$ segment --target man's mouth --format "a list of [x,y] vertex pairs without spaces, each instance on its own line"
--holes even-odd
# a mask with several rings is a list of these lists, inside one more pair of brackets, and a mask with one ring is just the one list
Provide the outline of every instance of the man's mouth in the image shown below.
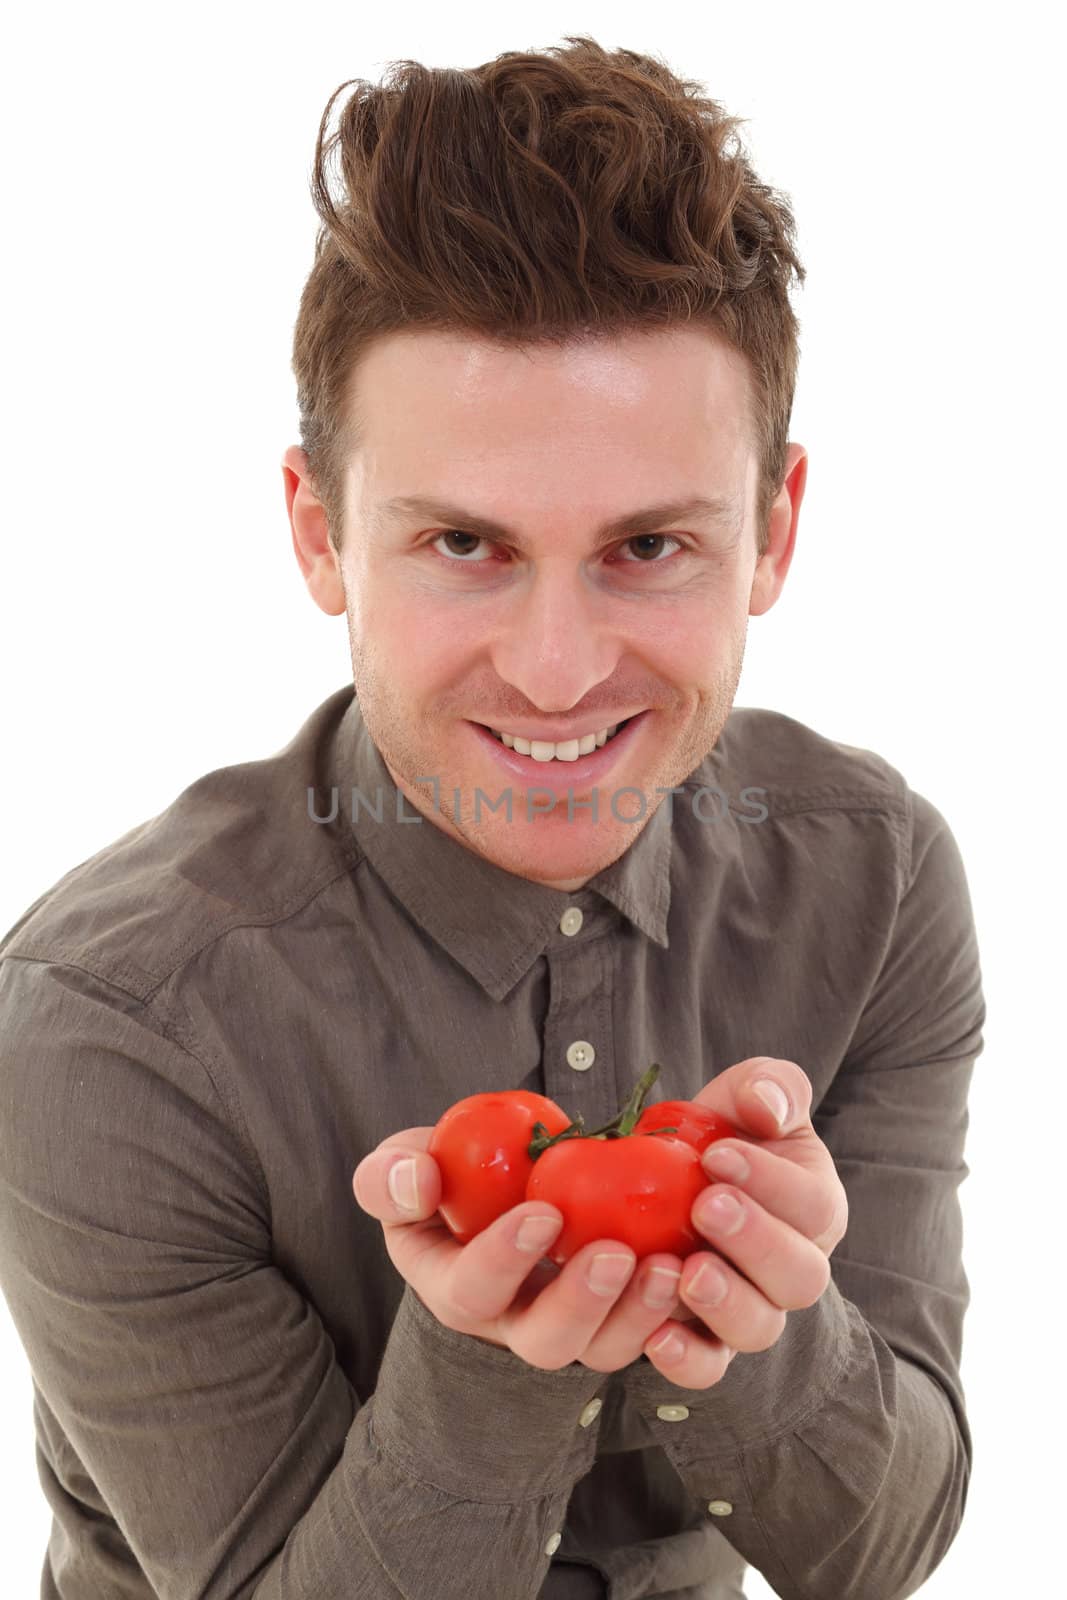
[[504,746],[542,763],[575,761],[612,741],[634,718],[628,717],[616,724],[609,724],[604,728],[581,738],[562,741],[531,740],[482,724]]
[[468,723],[498,767],[527,789],[531,785],[562,795],[577,787],[583,792],[591,785],[597,786],[616,770],[632,745],[641,738],[642,726],[653,713],[646,709],[581,740],[567,741],[561,744],[511,737],[508,732],[474,721]]

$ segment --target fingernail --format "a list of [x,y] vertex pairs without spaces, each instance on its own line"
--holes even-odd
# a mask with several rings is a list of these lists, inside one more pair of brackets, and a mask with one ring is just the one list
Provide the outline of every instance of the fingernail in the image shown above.
[[390,1195],[398,1209],[410,1213],[418,1212],[419,1206],[416,1163],[412,1157],[398,1162],[390,1168],[387,1181]]
[[745,1220],[745,1209],[735,1197],[725,1192],[717,1194],[699,1209],[698,1215],[700,1226],[724,1236],[730,1236],[739,1231]]
[[731,1147],[721,1148],[715,1144],[704,1151],[703,1164],[706,1170],[734,1181],[741,1181],[750,1177],[750,1167],[748,1162],[740,1152]]
[[587,1272],[587,1283],[595,1293],[607,1295],[616,1292],[627,1280],[635,1265],[635,1257],[613,1253],[603,1252],[595,1256]]
[[722,1273],[705,1261],[700,1267],[688,1284],[686,1294],[691,1298],[703,1304],[712,1305],[718,1304],[725,1296],[728,1291],[728,1283]]
[[642,1292],[643,1303],[648,1307],[658,1309],[663,1308],[677,1299],[677,1288],[682,1274],[678,1271],[661,1267],[652,1267]]
[[661,1360],[670,1361],[678,1359],[684,1354],[685,1346],[682,1337],[675,1332],[671,1331],[662,1336],[658,1342],[649,1345],[649,1350],[660,1356]]
[[753,1091],[769,1109],[777,1122],[780,1130],[784,1128],[790,1113],[789,1101],[783,1089],[771,1079],[760,1079],[753,1086]]
[[515,1240],[516,1247],[522,1252],[541,1254],[555,1238],[562,1225],[556,1218],[542,1216],[525,1217],[518,1229]]

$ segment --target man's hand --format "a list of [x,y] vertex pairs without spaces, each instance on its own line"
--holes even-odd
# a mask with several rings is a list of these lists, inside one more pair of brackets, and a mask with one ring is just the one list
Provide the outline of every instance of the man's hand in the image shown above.
[[[550,1239],[526,1255],[516,1247],[517,1226],[528,1217],[562,1218],[557,1207],[530,1201],[505,1213],[466,1245],[459,1245],[436,1212],[441,1193],[439,1168],[427,1149],[432,1127],[408,1128],[385,1139],[357,1168],[352,1179],[356,1201],[383,1225],[386,1246],[397,1269],[442,1324],[511,1350],[531,1365],[553,1371],[575,1360],[601,1373],[621,1370],[643,1354],[679,1388],[704,1389],[718,1383],[737,1351],[768,1349],[782,1335],[787,1310],[812,1305],[829,1284],[828,1258],[847,1226],[847,1201],[830,1156],[810,1125],[811,1083],[797,1064],[759,1056],[726,1070],[694,1096],[755,1136],[717,1141],[704,1156],[709,1176],[712,1153],[737,1148],[749,1163],[750,1177],[725,1184],[715,1180],[694,1202],[692,1224],[718,1253],[700,1251],[683,1260],[666,1252],[648,1256],[634,1272],[635,1257],[628,1245],[607,1239],[588,1245],[561,1269],[541,1256]],[[604,1296],[587,1285],[585,1271],[601,1251],[625,1258],[632,1272],[627,1283]],[[744,1208],[741,1228],[722,1236],[703,1222],[703,1208],[716,1194],[731,1194]],[[403,1211],[390,1191],[386,1176],[405,1155],[415,1157],[419,1194],[414,1210]],[[705,1261],[728,1281],[725,1298],[714,1307],[698,1302],[689,1285]],[[782,1086],[792,1102],[784,1133],[752,1087],[764,1075]],[[653,1346],[672,1331],[684,1342],[681,1357]],[[667,1295],[656,1307],[646,1304],[644,1292],[655,1287]],[[698,1329],[679,1326],[688,1319],[699,1324]]]
[[[615,1371],[634,1361],[676,1301],[681,1264],[676,1256],[660,1253],[644,1259],[637,1274],[632,1248],[609,1238],[587,1244],[560,1270],[543,1256],[564,1222],[559,1209],[541,1201],[525,1202],[504,1213],[467,1243],[461,1246],[436,1212],[441,1192],[440,1170],[427,1148],[433,1128],[417,1126],[388,1137],[357,1166],[352,1189],[361,1207],[382,1223],[387,1249],[396,1268],[439,1322],[451,1329],[513,1351],[531,1366],[555,1371],[575,1360],[599,1372]],[[418,1191],[413,1210],[405,1212],[390,1189],[388,1176],[404,1156],[415,1156]],[[587,1275],[599,1255],[626,1270],[614,1286],[595,1287]],[[548,1218],[555,1224],[551,1233],[525,1246],[519,1242],[520,1227],[528,1220]],[[660,1297],[652,1306],[642,1298],[649,1287]]]
[[[717,1383],[737,1350],[758,1351],[772,1347],[785,1329],[787,1311],[814,1305],[830,1283],[829,1258],[848,1228],[848,1200],[831,1155],[810,1124],[812,1090],[809,1078],[795,1062],[756,1056],[723,1071],[693,1098],[754,1135],[715,1141],[704,1153],[703,1164],[712,1184],[697,1197],[690,1217],[693,1225],[714,1249],[696,1252],[685,1258],[680,1290],[685,1309],[676,1312],[669,1329],[682,1344],[681,1353],[645,1348],[650,1361],[680,1387],[701,1389]],[[768,1081],[785,1093],[786,1107],[781,1122],[755,1092],[756,1086]],[[721,1196],[734,1203],[733,1213],[716,1224],[714,1201]],[[725,1170],[732,1153],[745,1162],[747,1172]],[[711,1301],[698,1299],[697,1288],[720,1295]],[[674,1324],[688,1319],[700,1327],[683,1330]],[[694,1281],[703,1267],[708,1269],[698,1286]]]

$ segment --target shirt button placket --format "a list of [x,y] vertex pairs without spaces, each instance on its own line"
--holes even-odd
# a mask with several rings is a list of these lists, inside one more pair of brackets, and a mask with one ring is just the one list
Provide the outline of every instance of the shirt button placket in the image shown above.
[[[567,1106],[571,1115],[578,1115],[578,1107],[588,1128],[608,1122],[617,1111],[611,1087],[613,1068],[613,1041],[610,1036],[612,965],[596,936],[600,930],[595,906],[564,902],[562,910],[555,912],[557,933],[550,938],[546,952],[549,1000],[541,1038],[545,1095]],[[595,1064],[599,1084],[591,1077],[581,1090],[566,1081],[570,1073],[588,1074]],[[605,1037],[594,1031],[596,1042],[582,1035],[585,1029],[605,1029]]]
[[[672,1422],[684,1421],[690,1416],[689,1409],[683,1404],[662,1404],[656,1407],[656,1415],[660,1420]],[[716,1516],[727,1516],[732,1514],[733,1508],[732,1503],[724,1499],[716,1499],[707,1502],[707,1509],[710,1514]]]

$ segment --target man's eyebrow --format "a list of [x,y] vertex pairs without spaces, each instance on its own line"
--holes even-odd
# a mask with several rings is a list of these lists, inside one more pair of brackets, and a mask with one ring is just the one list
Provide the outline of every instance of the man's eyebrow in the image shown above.
[[[599,526],[595,532],[595,544],[597,548],[623,536],[633,537],[656,531],[666,524],[694,518],[729,525],[736,523],[740,506],[736,495],[722,494],[713,496],[700,495],[656,503],[611,520]],[[450,502],[423,495],[395,496],[376,509],[376,520],[383,524],[415,517],[489,538],[505,538],[523,549],[523,539],[513,529]]]

